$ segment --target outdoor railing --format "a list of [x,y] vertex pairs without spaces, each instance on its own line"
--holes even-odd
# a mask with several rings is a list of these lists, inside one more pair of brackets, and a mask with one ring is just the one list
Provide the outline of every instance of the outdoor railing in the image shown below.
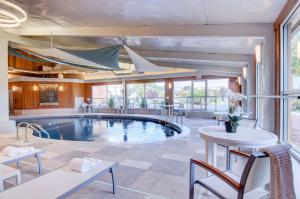
[[[228,110],[229,106],[229,102],[228,98],[224,98],[219,96],[189,96],[187,97],[174,97],[173,103],[175,106],[175,108],[179,108],[187,110],[212,111],[224,111]],[[126,103],[125,107],[130,109],[139,108],[157,109],[161,109],[161,105],[165,103],[166,99],[163,97],[149,97],[145,98],[146,103],[141,102],[143,101],[141,97],[131,97],[126,99]],[[96,104],[100,108],[117,108],[124,107],[124,98],[120,97],[113,98],[92,98],[91,101],[92,104]]]
[[219,96],[191,96],[187,97],[174,97],[174,104],[181,104],[181,106],[183,106],[185,110],[192,110],[211,111],[224,111],[228,110],[229,106],[229,102],[228,98],[224,98]]

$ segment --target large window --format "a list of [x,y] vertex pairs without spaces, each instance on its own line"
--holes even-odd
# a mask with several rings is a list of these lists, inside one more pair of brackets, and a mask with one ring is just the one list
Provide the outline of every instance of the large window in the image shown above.
[[92,86],[92,102],[95,103],[99,104],[100,106],[104,107],[108,105],[109,101],[112,101],[113,106],[115,107],[119,107],[123,105],[123,88],[122,84],[114,84],[112,85],[102,85]]
[[144,84],[140,83],[141,84],[127,84],[127,106],[130,108],[139,108],[141,105],[141,101],[142,99],[145,95],[145,88]]
[[206,81],[202,81],[204,80],[200,81],[197,81],[193,82],[193,87],[192,91],[193,95],[192,100],[191,98],[192,109],[205,110],[207,99],[205,96],[206,96]]
[[222,79],[199,80],[191,81],[174,81],[174,105],[182,104],[187,109],[199,110],[218,111],[224,111],[228,110],[228,99],[222,98],[220,92],[221,88],[229,88],[229,80],[226,78]]
[[159,109],[161,104],[164,103],[165,95],[165,82],[156,82],[152,83],[147,83],[127,84],[127,99],[128,107],[133,108],[150,108]]
[[300,100],[296,98],[300,95],[300,24],[300,20],[299,16],[300,12],[300,7],[295,12],[288,20],[283,27],[283,56],[282,79],[283,83],[282,86],[282,90],[285,95],[281,102],[282,108],[282,115],[281,119],[282,123],[283,140],[293,145],[296,150],[300,151],[300,128],[299,124],[300,118]]
[[228,105],[229,103],[227,98],[222,98],[220,92],[221,88],[229,88],[229,83],[228,79],[214,79],[212,80],[207,80],[207,110],[211,110],[210,111],[214,110],[223,111],[228,110]]
[[145,91],[146,89],[145,95],[147,103],[147,108],[154,108],[156,109],[160,107],[160,105],[164,103],[165,95],[165,83],[163,82],[158,82],[154,83],[149,83],[145,84]]
[[176,104],[181,105],[185,107],[185,109],[188,109],[189,102],[192,95],[192,81],[174,81],[174,104]]
[[107,86],[105,85],[101,85],[97,86],[92,86],[92,99],[93,103],[96,103],[104,107],[105,106],[107,105]]

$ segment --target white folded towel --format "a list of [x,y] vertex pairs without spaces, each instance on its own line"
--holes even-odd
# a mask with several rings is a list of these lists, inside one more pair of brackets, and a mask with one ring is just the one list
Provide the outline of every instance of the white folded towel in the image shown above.
[[98,166],[101,162],[101,160],[92,158],[84,158],[84,160],[89,161],[89,163],[93,166]]
[[101,160],[90,158],[82,158],[84,159],[79,158],[75,158],[70,161],[69,166],[71,170],[83,173],[87,172],[93,169],[94,167],[98,166],[101,162]]
[[22,147],[17,149],[19,149],[19,154],[22,154],[27,153],[35,149],[34,147]]
[[35,149],[34,147],[19,147],[21,148],[12,146],[6,146],[2,151],[3,155],[10,157],[13,157],[24,154],[25,153],[29,152]]
[[14,157],[18,155],[19,153],[19,151],[17,147],[10,146],[6,146],[2,151],[3,155],[10,157]]

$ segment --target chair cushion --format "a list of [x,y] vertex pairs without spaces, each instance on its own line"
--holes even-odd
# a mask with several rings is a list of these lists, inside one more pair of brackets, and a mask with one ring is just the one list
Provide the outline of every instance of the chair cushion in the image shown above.
[[[216,176],[214,175],[212,175],[201,179],[200,182],[206,185],[222,196],[226,198],[231,199],[237,198],[237,191],[232,188],[232,187]],[[260,188],[258,188],[249,192],[245,193],[244,198],[245,199],[258,199],[265,198],[268,194],[269,192],[264,189]],[[238,182],[240,181],[240,178],[232,173],[227,171],[227,172],[224,173],[226,174]]]

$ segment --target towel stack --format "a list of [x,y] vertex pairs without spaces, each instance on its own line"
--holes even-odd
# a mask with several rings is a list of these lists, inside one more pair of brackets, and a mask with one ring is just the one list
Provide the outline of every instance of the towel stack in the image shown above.
[[34,147],[17,147],[11,146],[7,146],[2,150],[2,154],[9,157],[13,157],[27,153],[35,149]]
[[101,160],[90,158],[75,158],[70,161],[69,166],[71,170],[83,173],[87,172],[91,170],[97,166],[101,164]]

